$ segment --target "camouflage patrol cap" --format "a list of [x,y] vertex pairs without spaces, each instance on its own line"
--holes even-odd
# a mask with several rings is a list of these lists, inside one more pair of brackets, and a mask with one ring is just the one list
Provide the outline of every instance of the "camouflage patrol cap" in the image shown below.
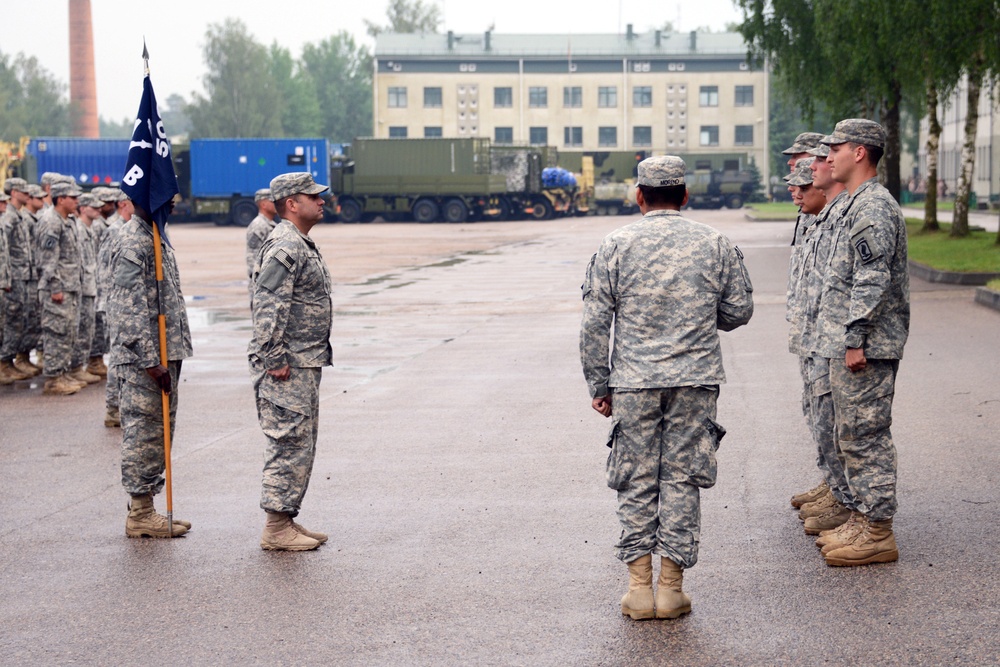
[[272,194],[270,188],[263,188],[256,191],[254,197],[255,203],[264,200],[272,201]]
[[10,200],[10,196],[5,193],[1,191],[0,192],[0,202],[6,202]]
[[881,148],[885,148],[886,131],[879,123],[866,119],[846,119],[837,123],[832,134],[825,136],[820,140],[822,144],[834,145],[848,142]]
[[782,151],[782,154],[789,155],[804,153],[817,146],[824,134],[817,132],[803,132],[798,135],[790,147]]
[[8,194],[14,190],[27,193],[28,184],[24,179],[15,177],[13,178],[9,178],[5,181],[3,191]]
[[645,159],[639,163],[638,170],[637,185],[656,187],[667,187],[685,184],[686,167],[684,161],[678,156],[656,156]]
[[41,186],[32,184],[33,185],[28,185],[27,191],[30,197],[35,198],[41,199],[45,197],[45,193]]
[[783,178],[790,186],[800,186],[811,185],[813,182],[813,174],[810,168],[816,159],[811,157],[798,160],[791,173]]
[[44,172],[41,176],[39,181],[41,186],[51,185],[62,178],[62,175],[55,172]]
[[112,203],[118,200],[117,188],[112,188],[105,186],[97,186],[90,193],[103,203]]
[[59,174],[55,182],[62,182],[76,184],[76,180],[74,177],[67,175],[63,175]]
[[329,187],[315,183],[311,173],[305,172],[294,172],[279,175],[270,181],[270,189],[272,198],[275,202],[296,194],[316,195],[328,191]]
[[813,148],[807,151],[806,152],[810,155],[820,158],[825,158],[830,154],[830,149],[828,145],[822,143]]
[[103,202],[96,196],[92,193],[84,193],[79,196],[78,200],[79,206],[87,206],[99,209],[102,205]]
[[50,193],[53,198],[64,196],[78,197],[83,193],[74,183],[61,180],[52,183]]

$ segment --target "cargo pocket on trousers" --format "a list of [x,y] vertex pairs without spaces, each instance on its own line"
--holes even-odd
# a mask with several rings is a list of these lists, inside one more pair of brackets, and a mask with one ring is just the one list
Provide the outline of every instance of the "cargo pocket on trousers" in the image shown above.
[[876,397],[863,404],[847,407],[844,411],[845,415],[840,424],[841,432],[839,436],[841,440],[860,440],[887,429],[892,425],[891,410],[894,394],[890,393],[883,396]]
[[610,449],[606,464],[606,479],[608,487],[615,490],[621,490],[626,488],[634,467],[630,461],[623,455],[619,424],[616,419],[612,424],[607,441],[607,445]]
[[59,336],[65,335],[68,330],[69,318],[66,317],[66,312],[62,304],[57,304],[47,297],[43,297],[42,311],[41,316],[41,323],[43,330]]
[[710,418],[705,418],[704,423],[704,429],[696,444],[696,454],[693,461],[694,464],[690,479],[693,484],[700,488],[710,488],[715,485],[717,476],[717,467],[716,452],[726,432],[725,428]]

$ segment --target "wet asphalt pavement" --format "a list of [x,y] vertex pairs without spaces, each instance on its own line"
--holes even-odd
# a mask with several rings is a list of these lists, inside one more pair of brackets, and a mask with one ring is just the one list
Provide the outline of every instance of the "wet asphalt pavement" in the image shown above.
[[335,279],[333,342],[336,366],[323,374],[318,455],[299,522],[330,534],[330,542],[313,553],[266,553],[257,546],[264,516],[257,506],[264,439],[258,428],[245,359],[249,328],[242,230],[189,224],[172,229],[193,330],[195,357],[184,364],[174,447],[174,514],[195,524],[188,536],[173,540],[128,540],[124,535],[126,498],[119,479],[119,431],[103,427],[103,384],[69,397],[42,397],[39,382],[0,388],[0,663],[11,664],[650,665],[983,665],[1000,663],[1000,584],[997,577],[1000,451],[1000,313],[973,304],[973,290],[912,281],[912,331],[898,379],[893,431],[899,455],[898,563],[858,568],[828,568],[787,502],[790,495],[816,484],[815,454],[802,419],[797,361],[787,352],[784,295],[791,223],[749,223],[733,211],[689,213],[727,233],[744,251],[755,286],[756,313],[749,326],[722,336],[728,383],[722,388],[718,419],[729,431],[719,453],[719,482],[703,494],[701,561],[685,575],[695,611],[681,620],[633,622],[617,609],[628,575],[611,550],[618,533],[614,493],[604,485],[606,421],[590,409],[577,351],[582,273],[602,236],[628,218],[574,218],[537,223],[324,225],[313,230]]

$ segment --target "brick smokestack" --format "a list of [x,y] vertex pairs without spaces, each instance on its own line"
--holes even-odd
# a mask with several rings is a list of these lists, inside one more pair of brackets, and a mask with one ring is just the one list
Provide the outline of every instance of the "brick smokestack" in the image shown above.
[[69,0],[70,93],[70,101],[75,110],[73,134],[77,137],[99,138],[99,124],[97,107],[94,47],[90,0]]

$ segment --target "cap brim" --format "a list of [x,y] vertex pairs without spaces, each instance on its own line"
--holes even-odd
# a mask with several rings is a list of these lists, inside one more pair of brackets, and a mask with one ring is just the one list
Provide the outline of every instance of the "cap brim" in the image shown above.
[[819,143],[826,145],[836,145],[849,142],[849,140],[845,138],[841,137],[837,137],[831,134],[832,135],[827,135],[820,139]]
[[309,195],[317,195],[329,190],[329,187],[316,183],[306,189],[301,191],[301,193]]

